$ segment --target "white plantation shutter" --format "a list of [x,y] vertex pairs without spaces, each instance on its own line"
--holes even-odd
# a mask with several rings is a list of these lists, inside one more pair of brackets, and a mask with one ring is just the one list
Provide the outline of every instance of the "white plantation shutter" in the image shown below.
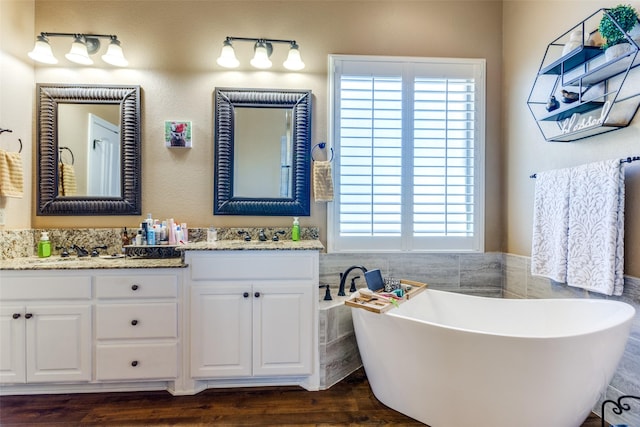
[[482,164],[484,145],[484,60],[475,60],[357,57],[336,55],[331,57],[331,143],[336,153],[334,164],[335,201],[329,207],[329,225],[328,242],[330,251],[415,251],[419,250],[480,251],[483,245],[483,193]]

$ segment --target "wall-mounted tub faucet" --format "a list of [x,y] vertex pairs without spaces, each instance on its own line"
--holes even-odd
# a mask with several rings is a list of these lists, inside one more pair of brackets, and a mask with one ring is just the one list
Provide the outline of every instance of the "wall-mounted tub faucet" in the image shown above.
[[[367,269],[363,266],[359,266],[355,265],[346,269],[345,272],[340,274],[340,283],[339,287],[338,296],[345,296],[345,292],[344,289],[348,274],[353,270],[356,269],[360,269],[363,273],[367,273]],[[355,292],[355,283],[353,282],[352,281],[353,286],[352,287],[354,290],[349,292]]]

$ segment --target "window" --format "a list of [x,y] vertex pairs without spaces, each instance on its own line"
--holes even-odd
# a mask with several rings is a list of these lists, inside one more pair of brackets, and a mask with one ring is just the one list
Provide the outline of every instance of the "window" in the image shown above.
[[330,252],[357,251],[482,251],[484,226],[483,186],[485,61],[476,59],[399,58],[332,55],[330,59],[330,142],[335,151],[334,170],[335,199],[328,209],[328,244]]

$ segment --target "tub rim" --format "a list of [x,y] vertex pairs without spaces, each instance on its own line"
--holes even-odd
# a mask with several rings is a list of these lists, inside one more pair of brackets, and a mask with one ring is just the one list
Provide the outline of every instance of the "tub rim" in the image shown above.
[[[537,340],[545,340],[574,338],[586,336],[615,328],[631,322],[636,314],[636,309],[631,305],[623,301],[604,299],[570,298],[511,299],[499,298],[471,295],[448,291],[428,288],[413,298],[404,302],[402,305],[414,303],[425,297],[430,293],[445,294],[449,297],[464,299],[474,299],[499,300],[504,303],[515,304],[549,303],[553,304],[557,304],[569,302],[583,304],[611,304],[618,305],[623,312],[616,311],[615,316],[619,321],[588,330],[583,332],[569,333],[554,335],[530,335],[492,332],[449,325],[442,323],[414,318],[397,312],[398,308],[393,308],[385,313],[369,313],[373,315],[386,315],[453,331],[465,333],[516,339]],[[356,310],[367,311],[353,307],[352,310]],[[402,306],[398,309],[402,310]]]

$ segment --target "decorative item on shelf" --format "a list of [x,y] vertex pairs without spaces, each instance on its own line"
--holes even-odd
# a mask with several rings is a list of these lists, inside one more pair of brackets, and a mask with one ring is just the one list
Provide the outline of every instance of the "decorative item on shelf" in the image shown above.
[[628,42],[627,35],[624,33],[629,33],[634,27],[638,25],[638,16],[636,10],[631,6],[622,4],[610,9],[605,9],[598,28],[600,35],[604,38],[605,42],[602,48],[605,49],[605,56],[608,61],[620,56],[624,55],[630,51],[631,47]]
[[580,95],[577,93],[564,90],[561,91],[562,95],[562,101],[565,103],[572,103],[578,100]]
[[576,30],[571,32],[569,40],[564,46],[562,54],[563,56],[574,50],[583,46],[583,34],[582,30]]
[[272,53],[274,43],[282,43],[289,44],[289,52],[287,58],[283,64],[286,69],[296,71],[303,69],[305,65],[301,58],[298,45],[295,40],[285,40],[258,38],[232,37],[228,36],[224,42],[220,56],[217,60],[217,64],[226,68],[237,68],[240,63],[236,57],[232,42],[237,41],[243,41],[254,42],[254,56],[249,63],[254,67],[261,69],[266,69],[271,68],[272,64],[270,57]]
[[36,41],[33,50],[27,54],[29,57],[38,62],[49,64],[57,64],[58,60],[53,54],[49,41],[49,37],[70,37],[74,39],[69,52],[65,56],[69,61],[83,65],[92,65],[93,61],[89,55],[94,54],[100,49],[100,38],[106,38],[110,39],[110,43],[105,54],[101,56],[102,60],[111,65],[121,67],[126,67],[128,63],[123,54],[117,35],[69,33],[41,32]]
[[555,96],[551,95],[546,105],[546,110],[549,112],[556,110],[560,105],[559,101],[557,100]]

